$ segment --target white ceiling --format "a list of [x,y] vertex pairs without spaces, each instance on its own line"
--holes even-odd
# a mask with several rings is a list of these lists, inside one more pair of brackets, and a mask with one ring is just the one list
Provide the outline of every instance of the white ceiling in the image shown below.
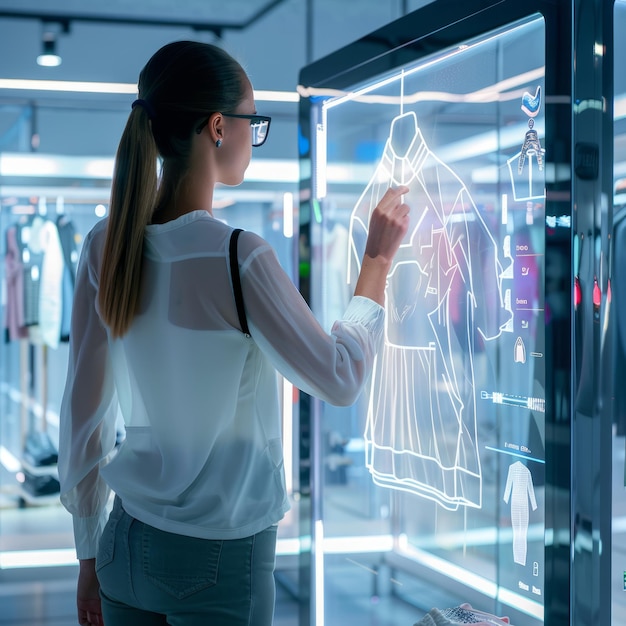
[[[426,4],[429,0],[0,0],[0,78],[14,78],[135,83],[140,70],[151,54],[164,44],[177,39],[194,39],[220,43],[244,65],[256,89],[295,91],[300,69],[305,65]],[[66,154],[109,154],[113,152],[132,98],[76,95],[0,90],[0,150],[15,150],[14,144],[6,139],[8,130],[14,131],[22,107],[35,105],[38,109],[42,151],[62,151]],[[266,155],[279,158],[296,157],[297,105],[265,103],[257,108],[277,118],[272,126],[273,142],[262,149]],[[69,32],[59,34],[57,48],[64,60],[58,68],[42,68],[35,63],[42,46],[43,23],[39,16],[70,18]],[[256,19],[245,29],[225,27],[219,40],[213,32],[192,29],[191,23],[245,24],[255,15]],[[91,114],[96,109],[101,110],[100,119]]]
[[[95,0],[63,0],[53,4],[45,0],[3,0],[0,4],[0,13],[47,15],[62,17],[72,17],[98,20],[161,21],[165,23],[218,24],[231,25],[235,28],[245,24],[264,13],[269,14],[272,10],[290,0],[175,0],[109,0],[105,3]],[[322,0],[328,2],[333,0]]]
[[[107,60],[106,77],[100,67],[93,67],[102,80],[123,80],[139,71],[130,48],[138,49],[140,58],[145,61],[146,54],[141,41],[147,36],[154,41],[185,37],[213,40],[215,35],[201,29],[208,24],[223,25],[222,41],[244,57],[254,66],[259,62],[272,69],[268,75],[275,84],[259,85],[264,89],[283,88],[280,84],[289,81],[295,87],[295,75],[301,66],[329,53],[425,4],[431,0],[121,0],[0,0],[0,78],[8,73],[35,74],[42,71],[32,64],[32,50],[39,49],[43,25],[40,16],[70,20],[70,31],[59,38],[59,48],[64,55],[64,65],[53,73],[61,76],[78,68],[78,58],[96,64],[101,58]],[[123,51],[123,62],[118,63],[116,51]],[[200,26],[200,30],[192,29],[193,24]]]
[[214,19],[219,16],[223,16],[228,20],[239,21],[244,17],[256,12],[261,8],[273,4],[276,0],[107,0],[106,4],[98,0],[63,0],[52,3],[48,0],[1,0],[0,9],[12,9],[18,11],[38,13],[43,12],[53,12],[61,14],[79,14],[117,16],[153,17],[189,19]]

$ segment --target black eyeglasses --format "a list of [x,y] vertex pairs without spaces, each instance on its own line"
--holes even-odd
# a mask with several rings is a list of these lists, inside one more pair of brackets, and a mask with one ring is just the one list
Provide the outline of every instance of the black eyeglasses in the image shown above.
[[[272,117],[259,115],[221,113],[225,117],[247,119],[249,120],[252,134],[252,147],[258,147],[264,144],[268,137],[271,118]],[[195,130],[199,135],[208,122],[209,118],[208,118]]]

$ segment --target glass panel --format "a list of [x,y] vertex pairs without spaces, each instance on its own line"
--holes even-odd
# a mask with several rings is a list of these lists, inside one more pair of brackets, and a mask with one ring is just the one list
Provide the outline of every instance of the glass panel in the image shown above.
[[[4,340],[0,350],[0,449],[2,504],[0,515],[0,569],[10,570],[41,565],[75,565],[71,518],[60,505],[58,475],[56,467],[59,435],[59,413],[67,366],[69,329],[74,277],[84,235],[105,214],[106,190],[94,188],[88,197],[78,192],[74,198],[67,199],[52,192],[39,195],[36,184],[30,188],[32,195],[14,185],[0,188],[0,218],[3,300]],[[31,176],[39,165],[33,161]]]
[[[342,313],[353,290],[368,231],[369,215],[388,185],[406,184],[410,189],[405,200],[411,207],[411,225],[388,277],[386,292],[387,319],[384,342],[367,394],[350,409],[321,406],[324,485],[323,508],[327,621],[331,624],[336,594],[375,598],[391,624],[410,624],[406,609],[390,613],[385,599],[396,594],[424,611],[443,603],[457,604],[480,591],[483,609],[496,613],[513,606],[529,625],[543,623],[544,569],[545,393],[544,308],[545,181],[555,173],[544,167],[544,20],[537,17],[406,66],[322,103],[317,130],[315,191],[320,209],[313,261],[312,301],[327,327]],[[451,594],[433,593],[416,575],[427,576]],[[372,610],[371,603],[362,603],[363,614]]]
[[614,368],[613,445],[612,554],[612,624],[626,623],[626,565],[623,558],[626,547],[626,506],[624,498],[625,473],[626,395],[622,377],[626,361],[626,334],[624,296],[622,289],[623,280],[621,276],[626,263],[625,253],[626,235],[626,79],[623,70],[623,61],[626,50],[626,2],[619,0],[614,5],[614,177],[615,184],[614,205],[614,262],[615,270],[612,288],[616,311],[614,333]]
[[[57,342],[42,341],[40,323],[24,328],[25,277],[42,277],[45,260],[59,262],[58,269],[67,267],[73,270],[80,254],[83,239],[92,227],[107,214],[110,179],[85,180],[84,169],[95,160],[48,155],[0,154],[0,175],[3,183],[0,187],[0,276],[2,280],[2,311],[4,338],[0,347],[0,580],[11,580],[14,572],[27,567],[76,565],[71,517],[60,504],[54,454],[58,449],[60,403],[64,387],[68,361],[67,324],[73,290],[61,274],[47,275],[63,287],[61,331]],[[217,189],[214,200],[215,217],[233,225],[258,233],[270,243],[287,273],[294,277],[294,198],[295,184],[285,180],[272,184],[264,183],[262,189],[249,182],[240,187]],[[292,446],[298,435],[293,429],[294,389],[287,383],[282,383],[283,414],[287,484],[291,496],[293,487],[293,468],[298,463]],[[278,551],[278,568],[291,567],[297,551],[298,521],[295,505],[279,528]],[[29,316],[39,312],[40,294],[29,291]],[[46,172],[62,171],[61,181],[43,177]],[[281,610],[293,609],[285,592]],[[97,159],[96,162],[110,167],[113,159]],[[254,164],[261,168],[268,165],[259,159]],[[48,321],[54,311],[46,309]],[[49,447],[53,456],[44,454]]]

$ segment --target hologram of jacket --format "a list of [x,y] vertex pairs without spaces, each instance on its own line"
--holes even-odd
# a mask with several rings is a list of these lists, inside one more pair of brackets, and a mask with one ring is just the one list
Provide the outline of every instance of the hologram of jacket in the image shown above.
[[356,278],[363,254],[371,212],[389,186],[403,184],[411,188],[405,199],[411,208],[409,229],[387,277],[385,344],[374,365],[365,432],[366,464],[376,485],[408,491],[433,500],[448,510],[456,510],[460,506],[480,507],[482,503],[482,477],[477,435],[473,360],[477,330],[481,342],[499,336],[511,314],[505,310],[501,290],[502,268],[498,260],[497,246],[466,188],[458,176],[429,150],[419,129],[415,114],[411,111],[394,119],[379,165],[352,212],[350,226],[349,278]]

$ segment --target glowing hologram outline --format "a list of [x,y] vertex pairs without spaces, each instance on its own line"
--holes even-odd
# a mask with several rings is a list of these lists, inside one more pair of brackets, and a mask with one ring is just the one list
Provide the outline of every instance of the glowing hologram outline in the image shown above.
[[[545,198],[545,182],[544,161],[545,149],[542,148],[538,134],[535,128],[535,119],[541,110],[542,100],[542,90],[539,84],[535,90],[534,95],[527,91],[523,92],[521,110],[529,117],[527,130],[520,151],[515,155],[507,160],[508,167],[515,201],[520,201]],[[532,191],[537,184],[532,176],[537,172],[539,180],[542,184],[540,193]],[[523,175],[527,164],[527,178]],[[523,193],[522,188],[528,192]]]
[[507,266],[502,272],[500,276],[503,279],[514,279],[514,269],[515,261],[511,252],[511,235],[505,235],[503,243],[503,252],[504,258],[510,262]]
[[531,472],[521,461],[516,461],[509,466],[506,485],[503,497],[504,502],[508,504],[510,499],[511,515],[511,521],[513,532],[513,550],[514,562],[521,565],[526,565],[528,531],[530,507],[535,511],[537,506]]
[[[477,438],[473,348],[476,330],[487,342],[496,339],[509,327],[509,318],[491,330],[474,323],[474,310],[484,305],[477,300],[473,264],[469,223],[473,222],[488,249],[493,251],[492,270],[480,267],[480,275],[490,274],[489,284],[497,286],[497,304],[505,317],[512,314],[505,310],[502,294],[502,268],[498,259],[498,247],[476,207],[466,186],[454,172],[428,149],[419,129],[415,112],[407,112],[393,119],[382,156],[372,178],[360,196],[351,214],[349,234],[348,277],[360,268],[361,250],[368,230],[369,216],[388,186],[403,184],[415,188],[421,203],[406,199],[412,208],[409,231],[388,274],[386,293],[387,314],[383,349],[377,358],[372,379],[365,435],[366,463],[375,484],[416,494],[436,502],[446,509],[455,510],[462,506],[478,508],[482,507],[482,473]],[[449,300],[454,279],[466,287],[465,336],[452,332]],[[448,201],[457,211],[449,210],[442,198],[451,188],[453,192]],[[424,393],[419,394],[415,376],[423,381]],[[464,355],[465,365],[461,368],[454,362]],[[467,350],[454,354],[459,341]],[[394,283],[400,283],[402,287],[395,295]],[[413,318],[418,319],[413,328],[407,328]]]
[[[521,151],[507,159],[507,166],[509,170],[514,199],[516,202],[535,199],[545,199],[545,177],[541,175],[537,176],[543,184],[540,191],[533,192],[533,186],[538,186],[533,176],[536,160],[533,154],[527,154],[527,165],[528,175],[525,177],[517,174],[517,169],[521,153]],[[521,186],[525,188],[524,193],[521,189]]]

